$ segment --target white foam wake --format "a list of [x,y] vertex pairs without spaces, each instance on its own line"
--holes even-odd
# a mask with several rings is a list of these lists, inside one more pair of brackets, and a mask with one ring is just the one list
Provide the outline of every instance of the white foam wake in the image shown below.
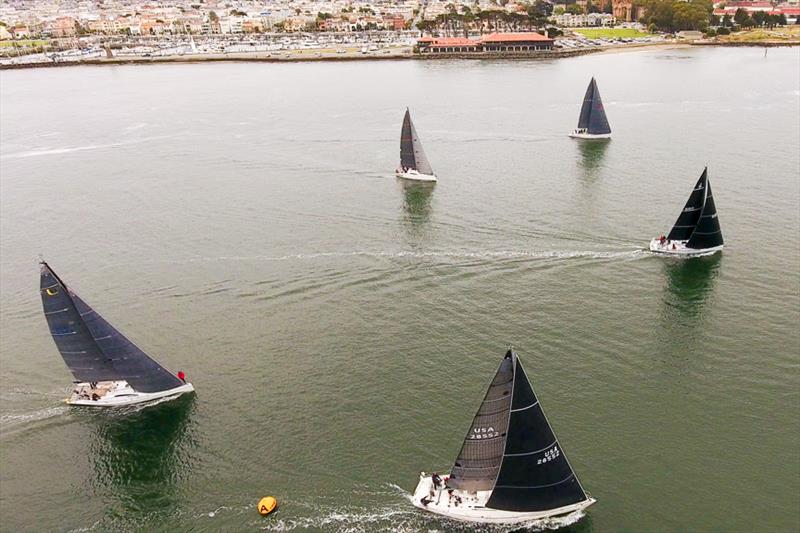
[[620,251],[563,250],[535,251],[508,250],[475,252],[465,251],[431,251],[425,252],[409,250],[389,251],[350,251],[288,254],[279,256],[254,255],[246,256],[231,256],[197,257],[181,260],[164,260],[169,263],[214,262],[237,261],[275,261],[308,260],[343,257],[403,258],[494,259],[526,259],[569,259],[576,258],[599,259],[632,259],[652,255],[644,249],[635,249]]
[[65,147],[15,152],[0,155],[0,159],[14,159],[65,154],[77,152],[119,147],[122,146],[136,144],[172,137],[175,135],[163,136],[151,137],[112,143]]

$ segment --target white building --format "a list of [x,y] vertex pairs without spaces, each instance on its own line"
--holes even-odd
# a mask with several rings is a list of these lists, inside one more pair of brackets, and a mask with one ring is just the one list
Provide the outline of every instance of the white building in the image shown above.
[[576,15],[566,13],[552,17],[555,24],[562,27],[590,27],[613,26],[616,21],[615,17],[610,14],[601,13],[579,14]]

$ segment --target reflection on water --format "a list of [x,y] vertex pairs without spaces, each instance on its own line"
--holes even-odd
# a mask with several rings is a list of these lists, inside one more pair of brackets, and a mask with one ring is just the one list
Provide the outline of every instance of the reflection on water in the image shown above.
[[190,453],[193,446],[189,421],[190,415],[194,409],[194,395],[185,395],[173,400],[145,407],[138,406],[136,411],[117,410],[107,412],[91,413],[91,422],[95,429],[96,437],[90,447],[90,456],[94,469],[94,486],[107,488],[117,503],[108,510],[124,521],[136,521],[137,516],[149,515],[155,510],[163,512],[173,510],[179,504],[175,489],[176,482],[189,473]]
[[591,172],[597,170],[601,165],[608,147],[610,143],[610,139],[596,139],[598,140],[585,141],[577,143],[579,148],[580,156],[580,166],[585,170]]
[[403,219],[411,237],[419,237],[425,230],[428,222],[432,213],[432,194],[435,188],[435,183],[417,183],[401,182],[403,189],[404,200],[403,205]]
[[685,327],[690,327],[695,324],[701,316],[707,299],[712,292],[715,280],[718,274],[722,253],[715,253],[709,256],[665,261],[664,265],[667,281],[663,299],[664,319],[670,323]]

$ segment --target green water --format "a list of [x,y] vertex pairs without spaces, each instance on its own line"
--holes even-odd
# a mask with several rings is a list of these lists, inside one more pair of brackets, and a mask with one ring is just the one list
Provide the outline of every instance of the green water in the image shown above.
[[[609,54],[546,62],[365,62],[334,64],[213,64],[28,70],[0,72],[0,522],[7,531],[191,530],[196,531],[479,531],[419,512],[408,502],[419,472],[449,468],[492,373],[508,345],[514,344],[576,473],[598,503],[568,529],[576,531],[798,531],[800,519],[800,49],[700,49]],[[197,395],[139,410],[104,412],[68,408],[60,402],[71,381],[41,316],[36,259],[40,252],[82,297],[168,368],[186,371]],[[650,238],[667,231],[707,164],[726,243],[724,253],[685,262],[643,252]],[[406,186],[395,179],[401,118],[408,105],[439,181],[435,187]],[[590,76],[596,75],[615,136],[608,144],[584,144],[569,138]],[[267,519],[256,515],[255,502],[268,493],[279,498],[279,510]]]

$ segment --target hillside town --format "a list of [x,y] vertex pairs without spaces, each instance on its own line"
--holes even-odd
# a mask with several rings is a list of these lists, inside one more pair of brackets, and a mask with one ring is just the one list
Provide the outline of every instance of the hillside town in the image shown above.
[[[452,30],[454,22],[478,31],[494,31],[504,24],[519,27],[535,22],[540,26],[547,22],[560,27],[611,26],[619,22],[635,22],[644,15],[647,3],[631,0],[608,0],[602,3],[589,0],[538,0],[531,2],[520,0],[473,0],[469,1],[435,0],[333,0],[326,2],[307,0],[175,0],[168,1],[141,0],[4,0],[0,5],[0,39],[58,38],[94,35],[154,36],[183,34],[202,35],[251,34],[278,32],[353,32],[375,30]],[[713,4],[715,16],[734,16],[739,9],[752,16],[757,14],[784,15],[787,24],[795,24],[800,13],[800,0],[788,0],[784,2],[719,0]]]
[[[174,56],[260,53],[263,58],[310,58],[306,51],[315,51],[315,57],[346,58],[353,55],[389,55],[504,52],[533,53],[659,42],[673,38],[707,38],[755,27],[770,29],[798,24],[800,0],[773,1],[681,0],[211,0],[5,0],[0,3],[0,58],[2,65],[132,57],[147,58]],[[590,35],[583,30],[594,28],[607,33]]]

